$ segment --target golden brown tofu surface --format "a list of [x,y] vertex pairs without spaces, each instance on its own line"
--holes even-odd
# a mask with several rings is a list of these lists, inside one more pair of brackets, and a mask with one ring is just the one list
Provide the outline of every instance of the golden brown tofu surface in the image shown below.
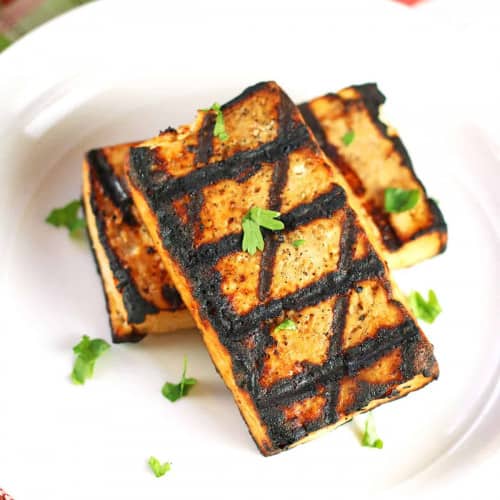
[[[374,221],[382,247],[390,268],[407,267],[445,251],[447,240],[447,226],[437,204],[428,197],[424,187],[416,175],[407,151],[396,131],[381,121],[379,117],[379,108],[386,100],[375,84],[366,84],[346,88],[335,94],[328,94],[300,105],[300,110],[323,150],[340,170],[354,193],[359,199],[370,218]],[[400,213],[386,213],[384,209],[384,190],[389,187],[419,190],[420,198],[414,209]],[[352,142],[346,144],[343,139],[348,132],[354,134]]]
[[83,166],[83,198],[89,236],[97,265],[103,284],[110,321],[113,342],[139,341],[146,334],[162,333],[195,326],[163,264],[146,229],[140,220],[130,197],[123,174],[124,163],[132,144],[124,144],[90,151],[86,156]]
[[[371,241],[342,187],[343,179],[320,149],[297,108],[276,83],[271,82],[254,85],[222,107],[228,139],[224,141],[214,135],[214,112],[200,112],[193,125],[170,131],[131,149],[128,173],[133,199],[175,284],[200,329],[215,366],[232,393],[261,453],[270,455],[310,439],[322,431],[340,425],[359,413],[421,388],[439,375],[432,347],[419,328],[390,277],[383,258]],[[242,217],[254,206],[279,211],[284,230],[273,232],[263,229],[265,249],[252,255],[242,250]],[[277,328],[284,320],[291,320],[296,329]],[[306,240],[300,247],[292,244],[297,239]]]

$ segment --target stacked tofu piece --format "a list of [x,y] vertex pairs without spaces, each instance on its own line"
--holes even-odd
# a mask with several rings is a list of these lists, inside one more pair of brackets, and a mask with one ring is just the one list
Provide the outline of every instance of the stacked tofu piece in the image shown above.
[[[201,110],[193,124],[167,130],[149,141],[90,151],[84,163],[84,199],[90,237],[103,281],[114,340],[137,340],[146,334],[176,330],[196,323],[216,367],[235,400],[261,453],[270,455],[300,443],[326,429],[336,427],[362,412],[421,388],[439,375],[431,344],[420,329],[387,268],[407,266],[445,250],[447,228],[437,206],[428,197],[397,134],[379,120],[378,109],[384,98],[375,85],[356,86],[314,100],[297,107],[275,82],[264,82],[249,88],[221,108],[226,137],[215,134],[218,111]],[[252,253],[242,247],[244,221],[254,208],[277,212],[283,228],[275,231],[262,229],[263,249]],[[418,205],[406,213],[389,215],[383,212],[383,189],[391,184],[421,192]],[[341,139],[350,130],[357,140],[348,147]]]

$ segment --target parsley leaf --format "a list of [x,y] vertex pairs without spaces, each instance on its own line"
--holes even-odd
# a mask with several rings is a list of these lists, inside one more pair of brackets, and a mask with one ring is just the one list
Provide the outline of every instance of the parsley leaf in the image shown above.
[[176,384],[166,382],[162,388],[162,392],[163,396],[172,402],[176,401],[182,397],[187,395],[191,389],[198,381],[194,378],[186,378],[187,362],[187,358],[188,357],[184,356],[184,362],[183,371],[180,383]]
[[407,190],[399,188],[395,188],[391,187],[384,190],[384,201],[385,211],[391,213],[399,213],[407,211],[415,207],[420,197],[420,193],[417,189]]
[[214,103],[210,108],[201,110],[205,112],[214,111],[216,114],[216,118],[213,133],[213,135],[223,141],[227,140],[229,136],[225,130],[225,126],[223,113],[221,107],[218,103]]
[[263,237],[258,224],[252,220],[245,217],[242,222],[243,232],[243,236],[242,247],[243,251],[247,251],[250,255],[254,255],[257,249],[261,251],[264,249],[264,242]]
[[83,229],[85,228],[86,224],[84,219],[78,215],[81,205],[80,200],[74,200],[63,207],[54,209],[52,210],[45,220],[49,224],[58,227],[64,226],[69,230],[70,236],[75,238],[83,236]]
[[293,320],[289,319],[285,319],[285,320],[275,327],[274,331],[287,330],[297,330],[297,326],[295,322]]
[[345,146],[349,146],[353,141],[355,137],[355,133],[353,130],[349,130],[343,135],[342,140],[342,141]]
[[410,305],[417,318],[421,319],[429,323],[433,323],[436,318],[442,311],[442,309],[439,303],[436,295],[433,290],[429,290],[428,295],[428,300],[426,301],[419,292],[414,291],[409,294],[409,301]]
[[157,478],[160,477],[164,476],[171,468],[171,464],[168,462],[161,464],[159,460],[156,457],[152,456],[148,459],[148,464],[153,472]]
[[282,230],[284,226],[283,222],[275,218],[280,217],[280,213],[275,211],[264,209],[257,207],[252,207],[242,220],[243,235],[242,248],[243,251],[247,251],[250,255],[254,255],[257,249],[262,251],[264,248],[264,240],[260,228],[263,227],[270,230]]
[[110,345],[104,340],[97,338],[92,340],[86,335],[84,335],[79,343],[73,347],[73,353],[77,356],[75,360],[73,370],[71,374],[71,378],[74,383],[79,385],[84,384],[86,380],[92,378],[94,369],[95,361],[106,351],[110,348]]
[[11,41],[3,35],[0,32],[0,52],[7,48],[11,43]]
[[374,418],[371,412],[369,412],[366,419],[365,423],[365,427],[361,442],[362,446],[370,447],[379,449],[383,448],[383,442],[378,436],[376,430]]
[[303,239],[293,240],[292,244],[295,248],[299,248],[301,246],[305,243],[305,240]]

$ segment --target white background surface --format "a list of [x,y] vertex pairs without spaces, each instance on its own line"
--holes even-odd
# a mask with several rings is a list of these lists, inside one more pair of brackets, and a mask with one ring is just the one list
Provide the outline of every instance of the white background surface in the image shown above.
[[[500,355],[499,312],[500,289],[499,160],[500,21],[494,2],[433,0],[413,10],[384,0],[344,2],[270,3],[204,2],[181,6],[161,1],[103,1],[73,12],[42,27],[0,55],[0,288],[2,324],[0,339],[0,484],[18,500],[49,499],[272,498],[371,496],[406,498],[415,495],[469,497],[481,486],[483,498],[498,498],[494,479],[498,466],[500,400],[497,393]],[[432,326],[423,326],[434,345],[441,369],[441,379],[425,389],[373,412],[386,447],[381,451],[360,447],[351,424],[282,455],[264,459],[258,453],[229,394],[218,377],[196,332],[148,339],[137,345],[116,345],[97,363],[95,378],[83,387],[73,387],[68,378],[72,363],[71,348],[82,334],[108,338],[108,327],[101,288],[88,248],[71,241],[64,232],[42,223],[49,210],[79,196],[82,152],[92,147],[151,136],[167,126],[191,121],[195,109],[231,98],[247,86],[263,79],[276,79],[297,102],[354,83],[376,80],[389,99],[384,114],[399,130],[430,194],[438,199],[449,224],[450,240],[447,254],[395,275],[403,290],[435,288],[445,311]],[[184,353],[189,357],[189,374],[200,381],[189,396],[172,405],[159,394],[164,381],[179,379]],[[171,472],[156,480],[145,464],[150,454],[173,463]]]

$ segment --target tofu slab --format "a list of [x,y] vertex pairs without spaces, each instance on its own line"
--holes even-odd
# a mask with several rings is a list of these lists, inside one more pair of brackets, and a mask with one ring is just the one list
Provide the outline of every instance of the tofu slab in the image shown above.
[[131,144],[123,144],[115,146],[92,150],[86,155],[83,165],[83,199],[89,237],[104,290],[110,321],[113,342],[139,341],[147,334],[164,333],[195,326],[160,258],[146,229],[141,221],[129,195],[123,175],[124,161],[128,155]]
[[[345,422],[362,412],[421,388],[438,376],[438,367],[431,348],[390,277],[384,259],[371,241],[343,189],[344,179],[319,148],[297,108],[275,82],[268,82],[251,87],[222,107],[228,138],[225,142],[214,136],[215,112],[200,112],[194,124],[170,130],[131,149],[127,170],[133,199],[183,300],[195,320],[214,363],[235,400],[255,442],[264,455],[275,454]],[[285,230],[277,232],[264,231],[265,249],[252,255],[242,251],[242,217],[254,206],[280,211]],[[275,328],[287,318],[296,323],[296,331]],[[297,248],[292,243],[299,238],[306,242]]]
[[[376,227],[375,237],[381,242],[383,253],[391,269],[407,267],[443,252],[447,242],[447,227],[442,214],[435,201],[428,197],[425,188],[416,175],[409,155],[397,132],[382,121],[379,116],[379,108],[385,101],[385,97],[374,83],[347,87],[335,94],[328,94],[314,99],[299,106],[302,114],[323,150],[341,171],[352,191],[358,198]],[[405,189],[418,189],[420,193],[419,203],[412,210],[401,213],[385,213],[384,208],[384,190],[388,187],[397,187]],[[354,132],[354,140],[349,144],[345,144],[343,138],[347,132]]]

